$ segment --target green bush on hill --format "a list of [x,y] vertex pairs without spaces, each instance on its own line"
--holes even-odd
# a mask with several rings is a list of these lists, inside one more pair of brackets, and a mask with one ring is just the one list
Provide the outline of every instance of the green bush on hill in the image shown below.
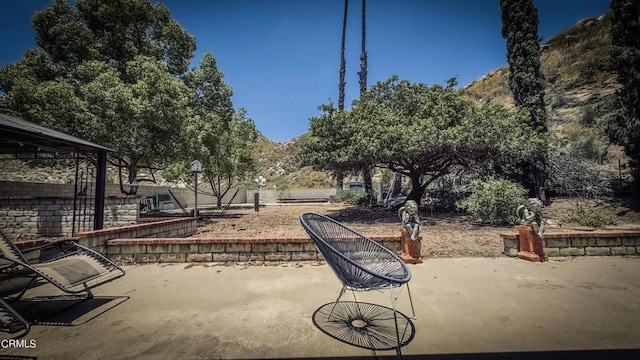
[[526,190],[520,185],[506,180],[490,178],[486,180],[478,180],[473,182],[471,195],[458,203],[459,208],[468,211],[474,220],[482,223],[495,224],[514,224],[517,219],[515,211],[517,207],[525,202],[525,198]]

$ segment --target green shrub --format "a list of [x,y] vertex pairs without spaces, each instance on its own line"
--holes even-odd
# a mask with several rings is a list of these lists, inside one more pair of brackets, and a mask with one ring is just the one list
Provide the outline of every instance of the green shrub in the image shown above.
[[589,207],[586,207],[582,204],[578,203],[574,209],[562,219],[565,222],[578,224],[582,226],[597,227],[608,225],[614,225],[616,222],[616,216],[611,212],[604,209],[597,209]]
[[526,191],[521,185],[505,180],[501,180],[490,178],[483,181],[479,180],[472,183],[472,191],[470,196],[458,203],[458,207],[469,212],[474,219],[483,223],[496,224],[514,224],[517,219],[515,212],[516,208],[526,200],[525,196]]
[[343,190],[340,194],[340,200],[346,203],[353,205],[357,205],[361,204],[364,200],[364,192],[360,191],[352,190]]
[[450,213],[458,210],[458,203],[469,195],[468,186],[463,186],[455,184],[451,179],[443,178],[436,188],[428,190],[424,199],[426,206],[434,212],[439,213]]

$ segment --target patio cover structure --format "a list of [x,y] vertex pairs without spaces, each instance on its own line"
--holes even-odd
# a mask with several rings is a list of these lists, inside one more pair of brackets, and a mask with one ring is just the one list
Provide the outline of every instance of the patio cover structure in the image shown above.
[[96,165],[96,185],[95,189],[94,230],[103,229],[103,224],[107,153],[114,150],[26,121],[0,112],[0,154],[14,154],[18,158],[37,158],[38,153],[78,154],[94,160]]

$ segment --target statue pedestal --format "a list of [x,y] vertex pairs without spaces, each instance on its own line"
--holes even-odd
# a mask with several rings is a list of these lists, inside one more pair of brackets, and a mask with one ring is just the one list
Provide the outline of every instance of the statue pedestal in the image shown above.
[[515,227],[519,234],[519,240],[520,250],[517,255],[518,258],[530,261],[537,261],[541,262],[549,260],[548,258],[544,253],[544,246],[543,239],[535,233],[531,227],[519,225]]
[[424,261],[420,255],[421,243],[418,236],[418,240],[411,240],[409,232],[404,228],[400,228],[401,235],[402,239],[401,241],[402,247],[402,251],[400,257],[405,263],[414,264],[422,263]]

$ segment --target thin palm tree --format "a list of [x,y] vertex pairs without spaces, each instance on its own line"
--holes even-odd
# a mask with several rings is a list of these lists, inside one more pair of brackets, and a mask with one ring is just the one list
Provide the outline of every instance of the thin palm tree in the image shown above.
[[366,0],[362,0],[362,20],[361,39],[360,72],[358,72],[359,79],[360,95],[363,95],[367,88],[367,62],[366,39]]
[[[358,73],[359,78],[360,96],[362,96],[367,89],[367,62],[366,39],[366,0],[362,0],[361,40],[360,69]],[[374,201],[374,196],[372,182],[372,168],[369,166],[365,166],[362,171],[365,199],[367,204],[372,205]]]
[[345,50],[346,29],[347,25],[348,5],[348,0],[345,0],[343,20],[342,30],[341,45],[341,54],[339,76],[339,89],[338,110],[344,110],[345,90],[346,83],[345,78],[346,69]]
[[[339,87],[338,110],[344,110],[345,92],[346,81],[345,80],[346,69],[345,50],[346,29],[347,25],[348,5],[348,0],[345,0],[343,19],[341,42],[341,55],[340,59],[339,82]],[[342,170],[336,170],[334,173],[337,183],[337,194],[339,195],[343,188],[343,184],[344,174]]]

